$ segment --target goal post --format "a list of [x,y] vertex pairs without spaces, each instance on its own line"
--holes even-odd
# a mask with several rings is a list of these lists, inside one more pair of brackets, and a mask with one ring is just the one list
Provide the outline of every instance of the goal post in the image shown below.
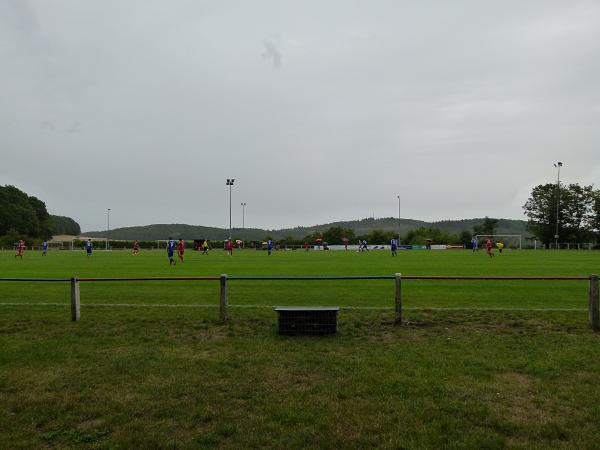
[[503,235],[499,234],[487,235],[479,235],[478,233],[475,237],[480,248],[487,238],[491,239],[494,244],[498,242],[504,242],[505,248],[518,249],[522,249],[522,235]]

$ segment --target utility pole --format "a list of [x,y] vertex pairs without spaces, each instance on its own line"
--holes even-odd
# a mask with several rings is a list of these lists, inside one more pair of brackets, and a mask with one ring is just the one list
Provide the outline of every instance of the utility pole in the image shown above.
[[398,245],[400,245],[401,241],[401,199],[400,195],[397,196],[398,200]]
[[229,228],[230,234],[229,232],[229,237],[231,240],[232,230],[232,187],[234,183],[234,179],[232,178],[226,180],[226,185],[229,186]]
[[109,250],[109,241],[110,223],[110,213],[111,209],[109,207],[107,210],[107,227],[106,246],[106,250]]
[[245,207],[247,204],[246,202],[242,202],[241,204],[242,208],[242,217],[243,221],[242,222],[242,229],[245,229]]
[[554,164],[555,168],[557,168],[557,195],[556,218],[555,241],[556,250],[560,249],[559,248],[559,221],[560,199],[560,170],[563,165],[560,161]]

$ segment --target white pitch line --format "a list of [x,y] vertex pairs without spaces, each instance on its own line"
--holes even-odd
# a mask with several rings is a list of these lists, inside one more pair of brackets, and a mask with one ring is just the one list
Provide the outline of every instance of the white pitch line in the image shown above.
[[[476,307],[407,307],[402,310],[419,311],[507,311],[575,311],[579,312],[588,310],[584,308],[500,308],[492,307],[488,308]],[[138,308],[218,308],[220,305],[208,304],[142,304],[120,303],[111,304],[105,303],[82,303],[81,306],[86,307],[115,307]],[[0,304],[0,306],[57,306],[70,307],[70,303],[45,303],[41,302],[31,303],[6,302]],[[365,306],[341,306],[340,310],[392,310],[395,308],[389,307]],[[268,308],[273,309],[281,305],[231,305],[230,303],[229,308]],[[305,306],[310,307],[311,305]]]

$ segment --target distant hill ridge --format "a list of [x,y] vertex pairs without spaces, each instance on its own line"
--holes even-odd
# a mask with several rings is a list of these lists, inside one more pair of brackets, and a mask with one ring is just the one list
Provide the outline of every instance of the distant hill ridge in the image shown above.
[[[293,228],[270,230],[255,228],[232,228],[232,237],[247,240],[261,240],[268,236],[274,239],[280,239],[289,236],[299,239],[314,232],[322,232],[331,227],[340,227],[353,229],[356,235],[363,235],[375,230],[381,230],[385,231],[398,230],[398,218],[386,217],[388,218],[368,218],[360,220],[346,221],[340,221],[306,227],[301,226]],[[161,240],[170,237],[190,240],[200,238],[204,239],[217,240],[226,239],[229,235],[229,230],[225,228],[212,227],[184,224],[152,224],[152,225],[117,228],[109,231],[110,239],[135,240]],[[480,218],[458,220],[446,220],[430,222],[411,219],[401,219],[400,228],[402,234],[419,227],[436,228],[455,234],[465,231],[471,232],[474,226],[480,225],[484,219]],[[499,219],[497,234],[519,234],[527,236],[526,221],[510,219]],[[91,231],[83,233],[87,236],[91,237],[106,238],[107,231]]]

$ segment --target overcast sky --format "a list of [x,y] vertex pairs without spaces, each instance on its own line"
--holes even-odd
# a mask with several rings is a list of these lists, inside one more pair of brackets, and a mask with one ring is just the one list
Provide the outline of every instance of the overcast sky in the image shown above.
[[185,223],[228,227],[229,195],[224,179],[233,176],[233,226],[241,226],[241,202],[246,202],[246,227],[276,228],[358,218],[398,215],[397,194],[402,196],[402,217],[429,220],[477,217],[523,218],[522,207],[534,185],[557,180],[553,162],[564,161],[561,181],[599,184],[600,176],[600,1],[562,1],[298,1],[0,0],[0,184],[12,184],[45,201],[51,213],[72,216],[86,230],[106,229],[106,210],[111,207],[111,228],[154,223]]

